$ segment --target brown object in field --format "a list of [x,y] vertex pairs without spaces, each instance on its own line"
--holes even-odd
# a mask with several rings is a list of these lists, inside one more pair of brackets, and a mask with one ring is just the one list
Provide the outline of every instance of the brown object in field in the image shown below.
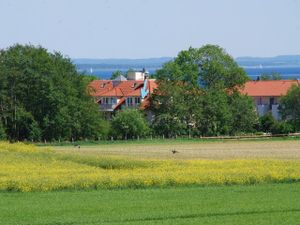
[[170,151],[174,154],[179,153],[178,151],[174,150]]

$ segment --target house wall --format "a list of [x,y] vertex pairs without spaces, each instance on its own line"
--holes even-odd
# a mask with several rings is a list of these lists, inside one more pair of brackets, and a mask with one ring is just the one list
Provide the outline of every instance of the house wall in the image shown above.
[[278,107],[279,107],[279,97],[277,96],[262,96],[260,97],[253,97],[253,99],[255,103],[257,112],[260,117],[266,114],[267,113],[271,113],[273,117],[277,120],[280,120],[281,118]]
[[127,75],[127,79],[130,80],[144,80],[145,76],[146,75],[142,72],[133,71],[129,71]]

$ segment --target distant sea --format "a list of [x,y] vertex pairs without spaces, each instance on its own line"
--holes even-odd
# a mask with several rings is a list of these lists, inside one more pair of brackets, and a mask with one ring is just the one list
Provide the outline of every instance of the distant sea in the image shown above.
[[[281,75],[282,79],[300,79],[300,67],[244,67],[244,69],[249,77],[254,80],[259,76],[262,74],[268,74],[277,73]],[[130,68],[124,68],[118,69],[114,68],[110,69],[111,68],[104,68],[106,69],[101,69],[79,70],[78,71],[86,74],[95,76],[99,78],[100,79],[110,79],[111,76],[117,69],[125,74],[129,69]],[[156,70],[161,68],[146,68],[150,74],[154,74]],[[132,68],[135,70],[142,70],[142,68]]]

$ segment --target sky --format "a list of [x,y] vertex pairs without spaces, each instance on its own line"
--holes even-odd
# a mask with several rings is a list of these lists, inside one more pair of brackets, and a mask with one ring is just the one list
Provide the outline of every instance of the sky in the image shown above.
[[0,48],[4,49],[16,43],[40,45],[52,51],[57,51],[72,58],[144,58],[170,56],[176,56],[179,51],[192,47],[200,47],[206,44],[216,44],[226,49],[228,53],[235,57],[242,56],[257,56],[261,57],[291,54],[300,54],[300,0],[0,0]]

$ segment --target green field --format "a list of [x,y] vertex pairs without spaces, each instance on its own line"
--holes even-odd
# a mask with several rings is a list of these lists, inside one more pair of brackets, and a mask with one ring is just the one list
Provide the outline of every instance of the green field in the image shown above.
[[[108,224],[181,224],[264,225],[300,225],[300,184],[299,180],[300,152],[300,140],[290,140],[266,141],[259,141],[177,142],[172,142],[147,144],[142,142],[93,145],[77,147],[71,146],[57,146],[50,149],[19,144],[15,145],[0,142],[0,198],[0,225],[85,225]],[[113,188],[106,188],[107,184],[114,184]],[[179,153],[171,154],[174,149]],[[149,179],[155,183],[148,183]]]
[[114,190],[63,192],[33,193],[0,193],[0,225],[70,225],[121,224],[167,224],[174,225],[179,224],[250,225],[285,225],[299,224],[300,218],[300,183],[292,184],[273,184],[253,186],[195,187],[167,188],[162,189]]

